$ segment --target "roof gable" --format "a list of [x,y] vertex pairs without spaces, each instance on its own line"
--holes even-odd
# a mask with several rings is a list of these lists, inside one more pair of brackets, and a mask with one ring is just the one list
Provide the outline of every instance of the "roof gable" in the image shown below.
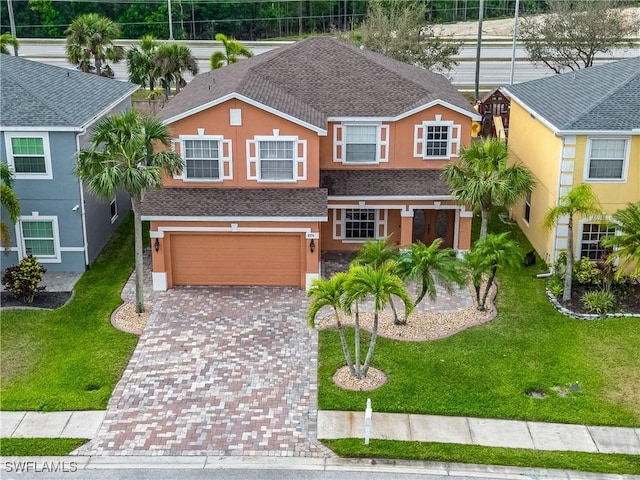
[[640,129],[640,57],[627,59],[595,66],[575,72],[571,72],[504,87],[503,90],[517,101],[543,118],[558,131],[614,131]]
[[213,71],[198,75],[160,112],[160,116],[168,123],[196,111],[201,105],[214,102],[218,98],[235,93],[321,129],[326,129],[328,117],[397,117],[420,106],[438,101],[456,108],[472,117],[477,115],[469,103],[446,78],[441,75],[397,61],[375,53],[353,47],[331,37],[312,37],[301,41]]
[[0,122],[3,128],[10,127],[37,128],[82,128],[108,109],[131,95],[139,86],[131,83],[119,81],[70,69],[53,66],[9,55],[0,55],[0,107],[2,111]]

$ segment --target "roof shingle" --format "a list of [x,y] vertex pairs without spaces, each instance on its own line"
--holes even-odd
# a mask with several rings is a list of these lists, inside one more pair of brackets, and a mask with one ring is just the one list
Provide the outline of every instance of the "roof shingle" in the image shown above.
[[364,196],[450,196],[450,191],[446,184],[440,179],[441,170],[431,169],[420,170],[416,169],[397,170],[382,169],[378,170],[321,170],[320,186],[327,189],[329,196],[350,196],[355,197]]

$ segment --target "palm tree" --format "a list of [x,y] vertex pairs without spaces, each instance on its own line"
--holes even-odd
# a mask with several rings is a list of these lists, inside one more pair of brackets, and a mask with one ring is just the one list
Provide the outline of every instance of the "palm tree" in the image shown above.
[[225,65],[229,65],[238,62],[238,56],[242,56],[248,58],[252,57],[254,54],[238,41],[228,37],[221,33],[216,34],[215,39],[222,42],[224,47],[224,52],[218,51],[215,52],[211,55],[210,60],[211,69],[214,70],[220,68]]
[[568,217],[568,233],[566,255],[566,269],[564,282],[563,301],[568,301],[571,299],[572,277],[574,258],[573,235],[574,216],[578,215],[587,217],[600,216],[602,209],[599,202],[590,185],[581,183],[570,190],[567,194],[560,198],[558,205],[552,208],[545,214],[544,225],[547,231],[554,227],[560,218],[564,217]]
[[157,69],[157,76],[162,78],[166,99],[169,99],[171,84],[175,82],[176,94],[180,92],[180,90],[186,83],[183,77],[183,73],[188,71],[193,75],[197,74],[199,70],[197,61],[188,47],[177,44],[163,44],[156,50],[153,61],[154,64]]
[[126,56],[123,47],[115,45],[114,41],[120,34],[120,30],[116,23],[107,18],[95,13],[89,13],[77,16],[66,31],[66,52],[70,63],[77,65],[79,69],[85,72],[91,72],[91,61],[93,61],[96,75],[103,75],[103,66],[108,60],[117,63]]
[[127,54],[127,65],[129,72],[129,80],[140,85],[144,88],[148,85],[150,91],[154,91],[156,79],[155,72],[155,67],[153,59],[156,51],[159,46],[153,35],[145,35],[140,39],[139,46],[135,46],[130,49]]
[[332,307],[339,334],[343,352],[349,371],[352,376],[356,376],[354,365],[348,348],[344,331],[340,317],[340,311],[342,310],[343,298],[345,291],[345,283],[347,279],[347,273],[343,272],[338,272],[329,279],[318,279],[313,282],[306,295],[313,298],[309,306],[308,315],[309,320],[312,326],[315,326],[315,319],[319,311],[325,307]]
[[535,183],[532,174],[526,166],[517,164],[507,167],[508,151],[505,143],[497,139],[489,139],[478,142],[473,142],[470,147],[462,148],[458,162],[448,164],[443,170],[441,176],[451,189],[451,194],[461,202],[470,205],[481,214],[480,238],[486,237],[489,212],[493,205],[507,207],[512,205],[534,187]]
[[[2,182],[0,185],[0,201],[2,206],[5,207],[10,219],[14,224],[18,221],[20,214],[20,207],[18,199],[13,189],[13,176],[11,171],[6,163],[0,163],[0,179]],[[9,227],[4,221],[0,221],[0,244],[4,247],[9,247],[11,243],[11,236],[9,231]]]
[[407,316],[411,313],[414,307],[402,280],[396,273],[397,267],[393,261],[385,263],[377,268],[370,265],[355,265],[350,268],[345,284],[345,290],[344,310],[350,314],[352,306],[372,296],[374,307],[374,319],[368,351],[362,368],[357,360],[355,367],[356,378],[362,378],[366,377],[372,358],[376,344],[379,319],[379,314],[390,301],[392,295],[402,299]]
[[[510,232],[505,232],[500,234],[489,234],[483,238],[479,239],[474,246],[473,250],[468,254],[468,263],[472,268],[472,276],[476,289],[478,304],[478,310],[484,311],[486,308],[486,301],[489,292],[494,283],[496,275],[498,269],[507,267],[514,268],[518,266],[522,263],[523,257],[522,253],[516,242],[508,238]],[[483,294],[480,296],[480,284],[483,274],[488,274],[488,279]]]
[[466,278],[466,274],[463,263],[458,259],[454,250],[450,248],[440,249],[443,239],[437,238],[428,246],[419,241],[411,245],[409,250],[400,253],[399,270],[401,278],[407,278],[418,281],[419,285],[415,305],[419,304],[427,294],[431,301],[436,300],[436,285],[441,284],[449,294],[453,291],[454,286],[464,286]]
[[8,33],[0,34],[0,54],[11,54],[8,48],[8,44],[12,46],[14,51],[14,55],[17,56],[18,55],[19,41],[12,35]]
[[120,188],[130,193],[134,215],[135,241],[136,298],[136,310],[139,314],[144,310],[142,228],[140,213],[141,200],[146,190],[161,187],[163,175],[174,175],[183,168],[182,159],[176,154],[167,149],[153,154],[153,144],[170,145],[170,136],[168,128],[159,121],[130,110],[125,112],[104,117],[97,123],[91,136],[91,149],[79,151],[75,174],[82,180],[87,181],[88,188],[97,196],[109,199],[113,197]]
[[631,275],[636,276],[640,276],[640,202],[628,204],[624,209],[619,210],[612,215],[621,231],[619,235],[605,237],[601,243],[604,247],[616,249],[608,256],[607,261],[612,262],[617,259],[621,260],[619,271],[621,275],[624,271],[631,271]]

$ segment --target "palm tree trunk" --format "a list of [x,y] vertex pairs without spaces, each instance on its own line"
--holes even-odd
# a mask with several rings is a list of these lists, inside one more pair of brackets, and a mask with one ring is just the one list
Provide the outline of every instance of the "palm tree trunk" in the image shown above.
[[491,272],[491,274],[488,280],[480,303],[479,304],[479,310],[483,311],[486,310],[486,300],[488,296],[489,291],[494,281],[497,270],[497,267],[494,267]]
[[141,197],[132,197],[132,207],[134,214],[134,233],[135,255],[135,268],[136,290],[136,312],[140,313],[144,312],[143,261],[142,230],[142,222],[140,216]]
[[489,208],[482,207],[481,210],[481,223],[479,237],[481,239],[485,237],[486,237],[488,229]]
[[573,250],[573,217],[574,216],[570,215],[568,225],[567,253],[566,258],[566,268],[565,275],[563,296],[562,297],[563,301],[567,301],[571,300],[572,279],[574,255]]
[[392,299],[390,297],[390,304],[394,317],[394,324],[397,325],[402,325],[406,324],[406,315],[404,319],[404,320],[401,321],[398,316],[397,311],[394,304]]
[[366,358],[365,357],[365,362],[363,366],[362,377],[366,377],[370,364],[376,344],[377,336],[378,325],[379,315],[377,311],[374,314],[374,322],[372,330],[370,343]]
[[355,374],[356,378],[361,378],[360,351],[360,332],[359,313],[359,309],[358,302],[356,302],[356,310],[354,319],[354,323],[355,333],[354,331],[355,339],[354,341],[355,345]]
[[355,377],[356,375],[355,369],[353,363],[347,344],[345,334],[340,320],[338,311],[334,310],[336,321],[337,326],[339,333],[343,354],[347,363],[348,368],[351,375]]

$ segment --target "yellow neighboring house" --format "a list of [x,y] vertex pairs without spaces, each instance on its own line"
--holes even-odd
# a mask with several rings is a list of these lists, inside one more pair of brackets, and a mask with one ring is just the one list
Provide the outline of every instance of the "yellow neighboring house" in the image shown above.
[[[511,209],[511,214],[542,258],[552,264],[567,245],[567,219],[561,220],[551,232],[543,228],[543,219],[548,210],[557,205],[560,197],[581,182],[589,183],[602,204],[605,221],[616,211],[640,199],[640,56],[502,88],[503,92],[511,98],[509,137],[510,161],[523,163],[533,172],[537,183],[535,189],[522,201]],[[576,258],[588,257],[596,261],[604,252],[600,244],[601,238],[615,231],[600,220],[589,218],[574,218],[574,243]]]

